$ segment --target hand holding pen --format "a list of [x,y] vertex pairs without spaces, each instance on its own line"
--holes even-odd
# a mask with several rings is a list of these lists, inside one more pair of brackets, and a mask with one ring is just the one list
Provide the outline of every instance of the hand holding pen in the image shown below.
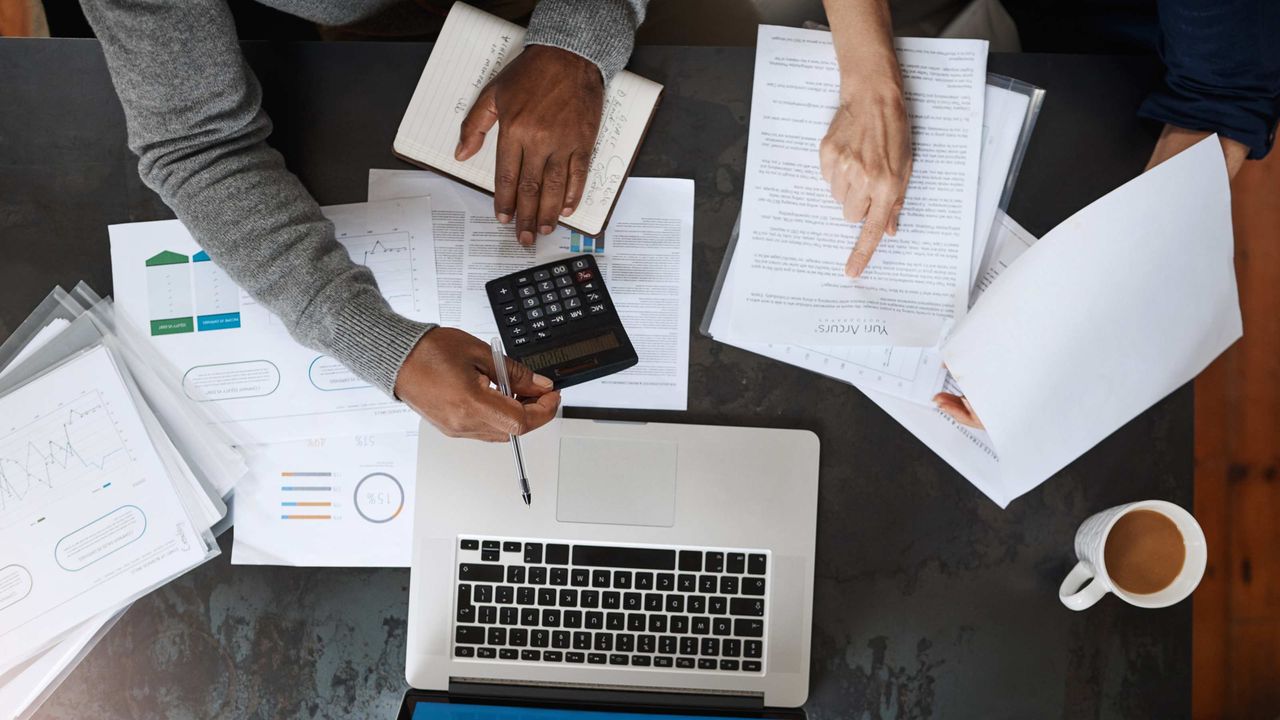
[[[494,337],[491,342],[492,359],[496,377],[495,382],[499,391],[503,396],[514,397],[508,375],[506,361],[500,337]],[[524,503],[531,506],[531,492],[527,475],[524,465],[518,434],[509,434],[509,440],[513,454],[516,475]]]
[[447,436],[508,443],[510,434],[521,434],[535,429],[554,419],[561,395],[552,388],[551,380],[534,373],[517,361],[507,358],[504,363],[508,376],[510,389],[520,400],[505,396],[493,387],[497,372],[489,344],[466,332],[451,327],[437,327],[427,332],[413,349],[400,370],[395,385],[395,395],[421,415]]

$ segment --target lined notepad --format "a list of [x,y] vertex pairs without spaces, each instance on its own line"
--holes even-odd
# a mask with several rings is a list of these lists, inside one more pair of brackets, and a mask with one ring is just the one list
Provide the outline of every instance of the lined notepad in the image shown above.
[[[461,124],[482,89],[523,49],[524,28],[459,2],[452,7],[409,104],[394,142],[394,151],[400,157],[451,176],[493,194],[497,128],[488,133],[481,151],[463,163],[454,159]],[[662,85],[625,71],[616,74],[606,89],[601,123],[582,200],[573,214],[560,218],[562,223],[588,235],[596,235],[604,228],[631,166],[662,90]]]

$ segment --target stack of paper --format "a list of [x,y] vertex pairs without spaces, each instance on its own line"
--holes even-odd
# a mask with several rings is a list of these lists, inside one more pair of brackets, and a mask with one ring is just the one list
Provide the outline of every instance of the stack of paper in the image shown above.
[[[181,370],[183,394],[218,413],[214,421],[240,438],[251,471],[236,488],[234,563],[324,566],[409,566],[418,418],[411,410],[361,381],[333,359],[299,345],[280,322],[218,269],[177,220],[110,227],[116,298],[157,351]],[[516,243],[513,227],[494,220],[491,198],[430,172],[371,170],[369,202],[323,208],[353,260],[370,268],[390,306],[409,318],[463,328],[485,341],[498,334],[483,286],[488,279],[579,252],[594,252],[641,361],[627,371],[565,391],[564,404],[574,406],[684,410],[687,404],[693,205],[692,181],[633,178],[621,193],[607,235],[592,238],[561,228],[529,249]]]
[[[997,280],[1035,240],[998,209],[1026,131],[1027,97],[991,86],[980,92],[986,45],[972,41],[899,39],[898,47],[914,134],[915,162],[897,237],[884,240],[863,278],[852,282],[840,274],[858,228],[843,221],[818,172],[817,144],[835,108],[838,71],[828,33],[762,26],[759,39],[743,213],[705,330],[720,341],[847,381],[859,388],[1001,506],[1038,484],[1198,371],[1240,334],[1230,244],[1229,201],[1220,153],[1207,145],[1121,188],[1054,230],[1052,245],[1015,281]],[[932,406],[931,399],[939,390],[967,396],[990,432],[965,428]],[[793,81],[793,67],[805,67],[804,82]],[[1192,295],[1167,288],[1193,288]]]
[[125,322],[113,304],[80,285],[69,295],[58,288],[0,348],[0,701],[0,707],[15,714],[32,711],[110,622],[132,601],[218,554],[212,529],[227,513],[222,497],[246,469],[230,435],[208,431],[211,414],[182,395],[178,377]]

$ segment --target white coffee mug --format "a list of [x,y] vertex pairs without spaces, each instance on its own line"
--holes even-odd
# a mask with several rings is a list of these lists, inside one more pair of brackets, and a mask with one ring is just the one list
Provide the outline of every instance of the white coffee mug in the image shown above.
[[[1089,517],[1079,528],[1075,537],[1075,548],[1079,561],[1060,585],[1059,596],[1064,605],[1073,610],[1082,610],[1092,606],[1107,592],[1112,592],[1130,604],[1146,608],[1158,608],[1172,605],[1188,597],[1195,589],[1202,578],[1207,560],[1207,550],[1204,534],[1198,523],[1190,513],[1175,504],[1160,500],[1148,500],[1113,507]],[[1104,548],[1110,531],[1122,516],[1137,510],[1150,510],[1165,516],[1175,523],[1183,539],[1186,551],[1181,571],[1169,585],[1156,593],[1138,594],[1128,592],[1114,584],[1107,571],[1104,558]]]

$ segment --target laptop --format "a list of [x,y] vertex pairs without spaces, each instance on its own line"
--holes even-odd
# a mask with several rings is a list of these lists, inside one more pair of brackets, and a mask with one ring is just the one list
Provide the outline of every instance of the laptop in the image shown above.
[[406,665],[407,692],[400,715],[406,720],[477,718],[619,720],[636,716],[763,718],[795,718],[808,693],[819,454],[818,438],[808,431],[561,419],[521,439],[534,502],[527,508],[521,500],[510,446],[448,439],[426,423],[421,427]]

